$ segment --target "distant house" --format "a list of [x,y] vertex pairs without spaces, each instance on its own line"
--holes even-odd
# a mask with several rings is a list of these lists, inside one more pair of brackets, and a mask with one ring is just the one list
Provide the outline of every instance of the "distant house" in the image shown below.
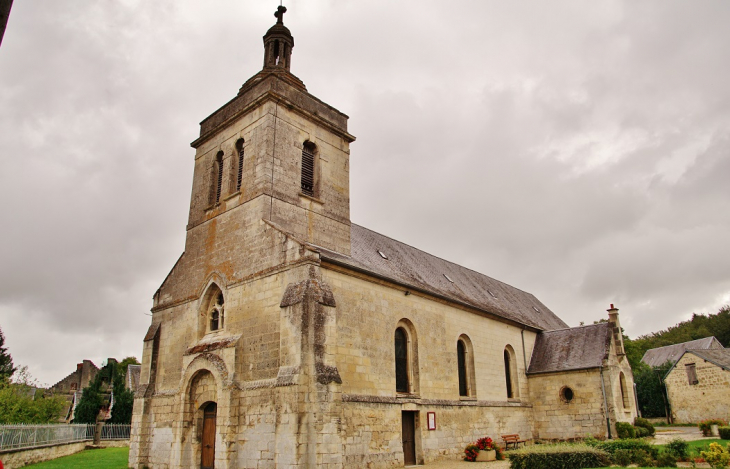
[[678,423],[693,423],[708,419],[722,419],[726,421],[730,419],[730,349],[718,348],[699,350],[688,350],[684,351],[664,378],[673,419]]
[[687,350],[701,350],[724,349],[723,345],[713,336],[704,338],[677,344],[651,349],[646,351],[641,361],[650,366],[654,367],[662,365],[668,361],[675,363],[682,355]]
[[80,399],[81,392],[95,377],[99,373],[99,369],[91,360],[83,360],[83,362],[77,364],[77,369],[49,388],[52,393],[58,395],[66,395],[67,403],[61,418],[59,420],[63,422],[69,422],[73,417],[73,410],[78,397]]

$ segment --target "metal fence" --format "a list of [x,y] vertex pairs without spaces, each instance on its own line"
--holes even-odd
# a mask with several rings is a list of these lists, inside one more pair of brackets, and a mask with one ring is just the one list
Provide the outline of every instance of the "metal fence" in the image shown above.
[[[63,424],[25,425],[0,425],[0,451],[4,450],[28,448],[47,445],[55,445],[93,440],[95,424]],[[131,424],[105,424],[102,428],[101,440],[129,439]]]

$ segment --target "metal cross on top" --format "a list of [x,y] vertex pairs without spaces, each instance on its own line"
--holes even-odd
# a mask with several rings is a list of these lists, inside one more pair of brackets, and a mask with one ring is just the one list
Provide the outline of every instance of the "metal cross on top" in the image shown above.
[[282,5],[281,5],[277,7],[277,10],[274,15],[277,19],[277,24],[282,24],[283,26],[283,16],[285,12],[286,14],[287,8]]

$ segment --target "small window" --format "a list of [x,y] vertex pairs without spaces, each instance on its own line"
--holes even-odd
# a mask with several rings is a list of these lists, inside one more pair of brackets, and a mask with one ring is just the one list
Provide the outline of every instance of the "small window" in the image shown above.
[[569,403],[573,400],[574,396],[574,392],[573,391],[570,387],[566,386],[564,386],[560,391],[560,399],[565,403]]
[[315,194],[315,158],[316,148],[314,144],[308,141],[303,143],[302,157],[301,180],[301,190],[305,195],[314,196]]
[[236,144],[238,155],[237,177],[236,182],[236,191],[239,191],[241,189],[242,181],[243,170],[244,150],[244,139],[239,139]]
[[696,367],[695,363],[685,364],[685,369],[687,376],[689,385],[695,385],[699,383],[699,381],[696,372]]
[[630,405],[629,396],[624,373],[622,371],[619,375],[620,386],[623,406],[624,409],[628,409]]

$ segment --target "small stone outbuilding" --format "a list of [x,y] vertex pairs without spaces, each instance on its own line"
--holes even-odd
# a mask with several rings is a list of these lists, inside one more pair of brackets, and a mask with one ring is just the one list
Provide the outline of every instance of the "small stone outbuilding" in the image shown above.
[[664,378],[673,421],[677,423],[695,423],[709,419],[721,419],[730,422],[730,349],[686,350],[680,357]]

